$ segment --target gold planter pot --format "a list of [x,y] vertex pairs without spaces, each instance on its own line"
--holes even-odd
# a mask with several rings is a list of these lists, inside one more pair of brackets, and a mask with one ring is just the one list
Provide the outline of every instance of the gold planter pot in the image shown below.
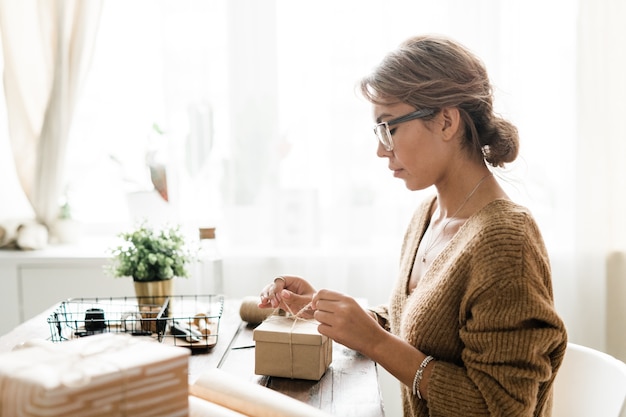
[[168,296],[173,295],[173,279],[168,280],[154,281],[134,281],[135,293],[140,300],[140,304],[149,304],[162,306]]

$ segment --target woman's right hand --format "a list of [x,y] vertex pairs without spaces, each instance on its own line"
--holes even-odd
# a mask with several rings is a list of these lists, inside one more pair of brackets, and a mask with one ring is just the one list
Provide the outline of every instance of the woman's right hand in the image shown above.
[[[261,308],[280,308],[293,314],[300,312],[311,300],[316,291],[310,283],[303,278],[296,276],[282,275],[273,279],[273,282],[265,286],[261,292],[258,306]],[[302,317],[307,317],[304,313]]]

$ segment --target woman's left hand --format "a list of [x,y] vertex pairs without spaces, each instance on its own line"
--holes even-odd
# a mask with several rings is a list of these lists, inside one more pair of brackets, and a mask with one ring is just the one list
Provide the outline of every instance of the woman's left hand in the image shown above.
[[369,313],[352,297],[330,290],[321,290],[314,294],[311,307],[314,311],[314,318],[321,323],[318,327],[320,333],[327,336],[343,345],[367,355],[366,350],[372,347],[374,341],[380,340],[380,332],[386,332]]

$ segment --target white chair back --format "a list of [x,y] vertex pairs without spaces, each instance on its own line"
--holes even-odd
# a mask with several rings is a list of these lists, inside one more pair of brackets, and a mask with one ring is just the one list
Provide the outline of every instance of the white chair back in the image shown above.
[[568,343],[563,363],[556,377],[554,385],[554,403],[552,417],[615,417],[626,416],[626,409],[624,405],[626,398],[626,364],[607,354],[593,349],[572,343]]

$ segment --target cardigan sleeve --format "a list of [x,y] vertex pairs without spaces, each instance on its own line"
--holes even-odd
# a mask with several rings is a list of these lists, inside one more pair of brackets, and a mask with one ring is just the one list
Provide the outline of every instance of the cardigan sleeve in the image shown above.
[[431,416],[534,416],[537,409],[549,408],[550,387],[563,357],[567,341],[564,326],[553,306],[549,266],[541,238],[533,221],[523,222],[527,227],[508,229],[502,225],[490,229],[498,232],[489,237],[489,228],[478,241],[483,242],[476,248],[470,265],[468,287],[459,311],[460,337],[463,345],[462,364],[447,362],[436,362],[428,387],[428,407]]
[[390,322],[389,315],[388,306],[384,305],[380,305],[375,307],[369,307],[368,310],[372,312],[375,316],[377,321],[381,327],[390,332]]

